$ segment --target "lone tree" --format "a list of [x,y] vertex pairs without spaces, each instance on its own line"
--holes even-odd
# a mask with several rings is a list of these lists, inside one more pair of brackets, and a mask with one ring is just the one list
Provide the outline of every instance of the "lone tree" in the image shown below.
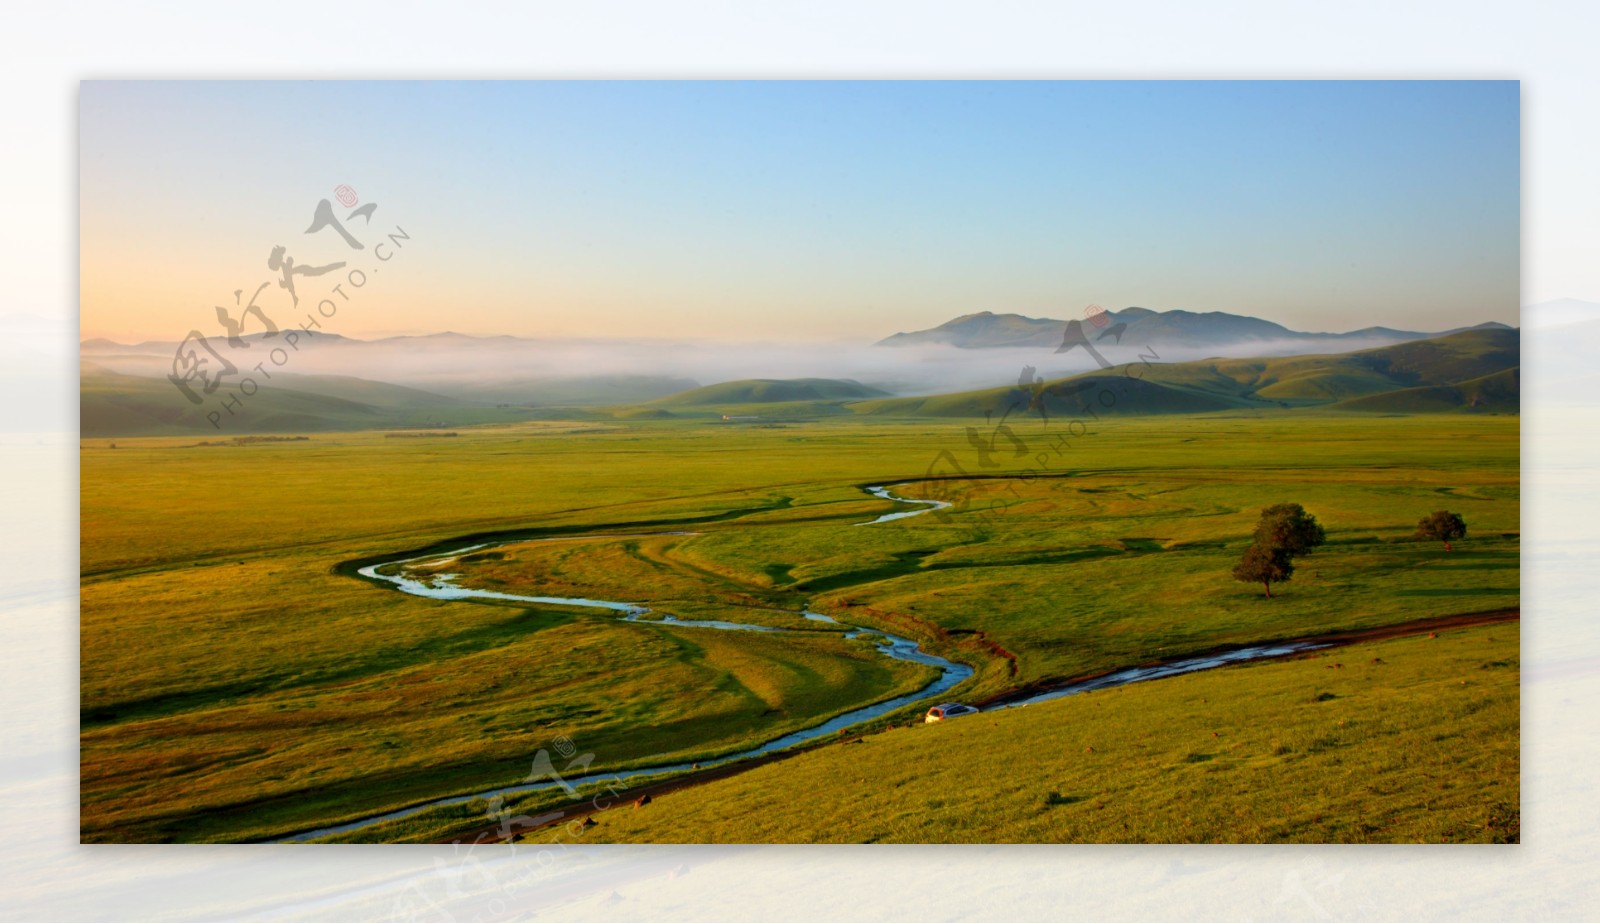
[[1233,570],[1233,575],[1237,580],[1254,583],[1259,582],[1264,585],[1266,598],[1271,598],[1270,583],[1290,581],[1294,568],[1291,555],[1283,549],[1273,549],[1257,543],[1251,545],[1246,551],[1242,559]]
[[1308,554],[1316,547],[1326,543],[1325,529],[1299,503],[1285,503],[1264,508],[1255,534],[1255,543],[1270,549],[1284,550],[1291,557]]
[[1294,570],[1293,558],[1307,554],[1326,541],[1325,529],[1298,503],[1286,503],[1263,508],[1254,536],[1254,541],[1234,569],[1233,576],[1242,582],[1261,582],[1270,598],[1270,584],[1290,581]]
[[1439,510],[1420,520],[1414,538],[1439,540],[1443,542],[1446,551],[1452,551],[1451,541],[1466,537],[1466,525],[1462,517],[1458,514],[1444,510]]

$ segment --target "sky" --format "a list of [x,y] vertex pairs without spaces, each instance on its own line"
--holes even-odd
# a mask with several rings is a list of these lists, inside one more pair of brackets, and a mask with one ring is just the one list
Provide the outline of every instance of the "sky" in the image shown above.
[[[312,321],[352,338],[451,331],[482,335],[862,343],[981,310],[1070,319],[1090,304],[1245,313],[1314,332],[1375,326],[1432,331],[1490,321],[1519,323],[1519,85],[1516,81],[1136,82],[129,82],[85,81],[80,87],[80,330],[85,339],[178,340],[191,330],[220,334],[217,310],[255,302],[279,327]],[[296,304],[268,259],[278,245],[302,268],[346,264],[319,276],[294,275]],[[321,199],[363,248],[352,250],[330,226],[306,234]],[[354,207],[338,203],[340,185],[354,190]]]

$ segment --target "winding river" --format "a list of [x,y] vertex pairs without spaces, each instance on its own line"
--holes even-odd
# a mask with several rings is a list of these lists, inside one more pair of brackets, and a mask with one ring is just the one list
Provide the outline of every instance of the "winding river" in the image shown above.
[[[509,797],[561,787],[571,789],[598,782],[631,784],[648,777],[716,767],[768,754],[830,735],[948,691],[973,675],[973,668],[923,651],[917,642],[882,631],[846,626],[845,639],[867,636],[884,639],[876,648],[884,657],[938,667],[940,676],[919,690],[840,714],[819,724],[775,738],[752,748],[706,761],[654,765],[634,770],[563,777],[564,781],[527,782],[473,794],[440,799],[343,824],[307,831],[282,838],[276,842],[304,842],[354,831],[439,808],[497,797]],[[651,618],[652,610],[642,604],[586,598],[526,595],[458,586],[459,573],[431,573],[422,578],[408,573],[407,566],[434,569],[447,567],[465,555],[504,545],[591,539],[697,535],[692,532],[665,532],[604,534],[476,544],[445,552],[378,563],[360,568],[358,573],[367,579],[392,585],[399,592],[440,600],[491,600],[586,607],[616,612],[626,621],[715,630],[790,633],[798,630],[728,621],[684,619],[664,613]],[[890,486],[872,486],[866,490],[876,497],[895,502],[922,505],[921,509],[889,513],[856,525],[866,526],[898,520],[951,506],[947,502],[901,498],[890,493]],[[838,625],[837,621],[823,614],[798,611],[807,620]]]
[[[839,714],[815,726],[792,732],[748,749],[697,763],[683,762],[655,765],[624,771],[567,776],[561,779],[534,780],[471,794],[443,798],[342,824],[302,832],[281,838],[275,842],[304,842],[352,832],[434,809],[501,797],[505,798],[562,787],[570,792],[587,784],[620,782],[628,789],[647,778],[721,766],[773,753],[830,735],[946,692],[973,676],[974,668],[923,651],[915,641],[877,630],[845,626],[844,638],[871,637],[885,639],[875,647],[884,657],[938,667],[940,676],[919,690]],[[799,630],[719,620],[682,619],[665,613],[653,616],[650,607],[635,603],[586,598],[524,595],[459,586],[457,573],[437,573],[468,554],[496,547],[531,543],[593,539],[698,535],[693,532],[664,532],[602,534],[480,543],[444,552],[378,563],[360,568],[358,573],[369,580],[388,584],[400,592],[440,600],[490,600],[585,607],[615,612],[626,621],[714,630],[789,633]],[[1259,659],[1277,657],[1320,646],[1307,643],[1284,643],[1240,649],[1152,666],[1125,669],[1025,697],[991,708],[1014,708],[1078,693]],[[896,485],[866,487],[867,493],[891,502],[920,505],[920,509],[892,512],[855,525],[866,526],[895,521],[949,507],[948,502],[899,497],[890,492]],[[802,610],[796,613],[809,620],[840,625],[827,615]],[[431,569],[425,576],[414,575],[408,567]],[[525,824],[537,824],[543,818],[518,819]]]

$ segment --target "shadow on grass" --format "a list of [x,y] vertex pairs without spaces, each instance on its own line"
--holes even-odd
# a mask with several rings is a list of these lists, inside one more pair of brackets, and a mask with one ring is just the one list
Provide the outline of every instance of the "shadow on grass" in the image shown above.
[[807,592],[822,592],[889,579],[920,571],[930,572],[963,569],[1010,568],[1024,566],[1073,563],[1090,559],[1128,554],[1121,550],[1102,547],[992,561],[958,561],[938,562],[924,566],[921,561],[939,550],[921,550],[894,554],[894,561],[872,568],[813,578],[793,585],[792,589]]
[[806,592],[824,592],[854,585],[874,582],[908,574],[920,569],[922,560],[928,556],[934,554],[934,550],[919,550],[893,554],[893,561],[875,567],[805,580],[793,585],[793,589]]

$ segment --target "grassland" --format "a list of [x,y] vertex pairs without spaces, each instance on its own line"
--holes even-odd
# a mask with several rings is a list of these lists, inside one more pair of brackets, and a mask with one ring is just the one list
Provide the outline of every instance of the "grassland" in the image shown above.
[[[699,535],[627,542],[522,544],[508,557],[474,562],[484,580],[640,602],[690,616],[815,607],[851,623],[896,630],[979,669],[961,697],[1237,642],[1517,605],[1518,443],[1515,417],[1383,417],[1253,413],[1248,416],[1108,420],[1066,433],[1059,421],[1017,424],[1029,452],[991,451],[985,467],[965,430],[982,422],[851,418],[757,428],[678,419],[485,427],[448,440],[390,440],[377,433],[320,434],[307,441],[199,447],[194,439],[85,440],[82,452],[82,835],[85,840],[233,840],[265,838],[520,780],[535,750],[566,734],[604,770],[716,755],[922,684],[928,673],[822,631],[770,638],[622,622],[567,608],[446,603],[403,596],[335,572],[340,563],[427,548],[454,537],[502,532],[524,539],[624,530],[691,529]],[[1227,577],[1261,506],[1301,501],[1328,526],[1330,540],[1271,602]],[[965,503],[958,513],[859,526],[891,506],[861,493],[860,485],[900,482]],[[1443,505],[1464,513],[1472,533],[1454,552],[1407,540],[1417,518]],[[923,482],[945,453],[982,478]]]
[[603,811],[591,828],[536,831],[527,840],[696,843],[1028,842],[1111,843],[1305,842],[1504,843],[1520,840],[1518,631],[1512,623],[1360,645],[1286,661],[1239,667],[1102,691],[928,726],[909,726],[865,736],[860,742],[819,749],[738,776],[658,796],[645,808]]

